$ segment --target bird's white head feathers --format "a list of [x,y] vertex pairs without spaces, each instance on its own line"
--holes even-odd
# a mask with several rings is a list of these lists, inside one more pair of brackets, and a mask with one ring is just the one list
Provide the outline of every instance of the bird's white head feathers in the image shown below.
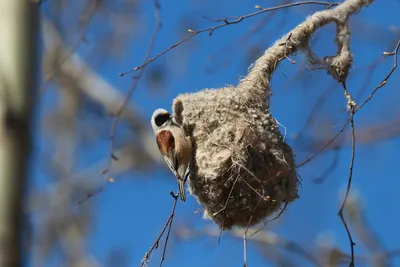
[[167,110],[159,108],[154,111],[151,119],[151,123],[154,133],[162,127],[165,127],[171,120],[171,116],[170,114]]

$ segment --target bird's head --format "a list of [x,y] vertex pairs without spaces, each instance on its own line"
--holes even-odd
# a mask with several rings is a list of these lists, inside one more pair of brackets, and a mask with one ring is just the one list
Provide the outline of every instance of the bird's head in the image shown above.
[[151,121],[152,127],[154,131],[155,132],[161,128],[167,126],[168,124],[171,120],[171,116],[169,112],[167,110],[163,109],[156,109],[153,113]]

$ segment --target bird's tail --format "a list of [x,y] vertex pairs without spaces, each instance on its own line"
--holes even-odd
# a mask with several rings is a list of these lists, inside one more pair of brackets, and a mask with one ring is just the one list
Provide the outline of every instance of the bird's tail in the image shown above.
[[186,198],[185,193],[185,186],[184,188],[185,181],[181,179],[178,178],[178,188],[181,202],[185,202]]

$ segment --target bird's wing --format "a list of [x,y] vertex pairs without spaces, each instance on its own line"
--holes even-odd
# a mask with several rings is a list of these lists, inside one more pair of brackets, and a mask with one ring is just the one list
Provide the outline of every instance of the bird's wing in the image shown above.
[[156,137],[157,144],[161,153],[162,153],[167,164],[170,169],[178,179],[182,179],[178,173],[177,171],[178,169],[178,161],[176,157],[175,150],[175,140],[171,132],[169,131],[163,130],[158,133]]
[[[180,176],[177,171],[177,167],[176,158],[171,155],[164,155],[164,158],[167,164],[170,169],[178,179],[181,179]],[[171,156],[172,156],[175,162],[175,163],[171,161]],[[174,153],[169,153],[172,154]]]
[[189,164],[188,167],[187,166],[184,178],[184,182],[186,182],[190,174]]

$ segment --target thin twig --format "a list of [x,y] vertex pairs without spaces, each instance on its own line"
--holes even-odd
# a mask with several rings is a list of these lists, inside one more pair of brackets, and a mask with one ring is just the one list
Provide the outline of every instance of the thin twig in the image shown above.
[[259,205],[264,199],[265,198],[260,197],[260,198],[250,217],[245,230],[243,237],[243,241],[244,257],[243,255],[244,263],[244,267],[247,267],[247,234],[249,230],[253,217],[253,216],[257,209]]
[[89,24],[99,3],[99,0],[92,0],[92,1],[87,11],[82,15],[80,20],[82,24],[81,25],[81,29],[77,40],[70,50],[68,54],[59,62],[58,63],[58,67],[52,70],[50,73],[46,74],[46,78],[45,83],[50,80],[52,79],[52,78],[66,61],[68,61],[71,57],[76,51],[81,43],[86,41],[85,35]]
[[[108,163],[106,167],[101,173],[106,177],[106,181],[110,179],[109,174],[109,170],[113,159],[114,160],[118,160],[114,153],[115,149],[115,131],[121,115],[124,110],[128,104],[131,98],[132,94],[143,74],[145,68],[142,68],[137,74],[136,76],[132,78],[132,82],[128,92],[121,106],[117,111],[114,119],[111,126],[109,136],[109,156]],[[145,62],[149,59],[155,43],[157,37],[162,25],[160,17],[160,5],[157,0],[154,0],[154,14],[156,22],[156,25],[148,46],[143,62]]]
[[349,122],[351,123],[352,133],[352,153],[350,166],[348,183],[347,187],[346,194],[341,207],[338,213],[347,233],[349,240],[351,248],[351,259],[349,267],[354,267],[354,248],[355,244],[348,226],[343,214],[343,211],[350,191],[352,179],[354,162],[355,152],[355,137],[354,116],[365,104],[369,102],[377,91],[385,85],[397,67],[397,61],[398,51],[400,47],[400,39],[395,48],[392,52],[385,52],[384,54],[388,56],[394,56],[393,65],[391,69],[381,82],[362,103],[358,107],[347,90],[345,82],[343,82],[343,86],[345,91],[345,95],[347,100],[347,105],[350,112],[350,115],[341,128],[337,134],[326,144],[313,155],[305,161],[295,167],[297,168],[304,165],[309,162],[331,144],[332,144],[337,137],[341,134]]
[[351,119],[351,116],[349,116],[343,124],[342,126],[336,134],[323,146],[316,152],[311,156],[295,167],[296,169],[303,166],[311,161],[328,147],[335,141],[344,130]]
[[179,194],[177,194],[175,195],[171,190],[170,193],[171,195],[174,199],[174,204],[171,212],[168,229],[167,235],[165,241],[162,255],[160,263],[160,267],[161,267],[165,258],[165,254],[168,243],[169,238],[171,230],[174,217],[175,207],[176,207],[177,199]]
[[277,215],[273,218],[269,220],[265,221],[263,221],[263,223],[264,225],[259,229],[252,233],[251,236],[252,236],[258,233],[266,227],[268,223],[273,221],[279,218],[286,209],[288,204],[288,202],[285,202],[284,206]]
[[301,127],[299,131],[298,130],[299,134],[296,138],[297,140],[296,144],[297,144],[302,141],[302,133],[308,128],[312,125],[315,119],[314,114],[317,114],[318,109],[320,109],[328,98],[330,94],[332,94],[335,90],[337,86],[337,82],[336,81],[332,84],[333,85],[329,87],[318,97],[310,111],[305,122]]
[[225,203],[223,208],[222,208],[216,212],[212,214],[212,217],[214,217],[220,213],[226,210],[231,195],[238,180],[239,180],[240,176],[238,174],[238,176],[235,180],[232,186]]
[[[259,235],[250,235],[248,238],[254,242],[260,243],[262,249],[268,249],[266,245],[272,245],[280,247],[286,251],[291,253],[296,254],[309,261],[314,266],[318,266],[322,267],[323,265],[319,263],[316,257],[308,252],[304,247],[304,244],[300,244],[290,240],[286,240],[279,235],[276,234],[271,231],[260,232]],[[239,238],[243,238],[243,232],[238,229],[232,229],[229,233],[232,237]],[[202,233],[209,236],[216,236],[217,234],[215,231],[206,230]],[[193,233],[194,230],[190,233],[194,236],[198,236],[199,233]]]
[[[337,83],[334,83],[322,93],[316,101],[307,118],[306,122],[302,126],[299,131],[299,136],[296,138],[299,143],[301,140],[302,132],[313,123],[314,115],[317,111],[323,104],[331,93],[334,92],[337,86]],[[389,56],[394,55],[394,52],[384,52],[384,57],[380,57],[367,67],[368,71],[365,78],[355,99],[360,99],[365,90],[370,83],[374,72],[379,65],[380,61],[381,63],[385,57]],[[357,72],[366,72],[362,69],[358,69],[353,72],[353,76]],[[358,139],[359,143],[360,141],[359,137]],[[396,42],[393,44],[396,45]]]
[[78,204],[82,204],[89,199],[96,196],[97,195],[103,192],[104,190],[104,185],[101,186],[101,187],[94,190],[92,190],[86,193],[85,197],[79,200],[78,199]]
[[175,214],[175,210],[177,202],[178,195],[173,193],[174,192],[170,191],[170,195],[174,198],[174,201],[171,212],[162,230],[153,244],[149,251],[145,253],[144,257],[143,257],[141,262],[140,267],[144,266],[150,258],[151,254],[153,250],[158,248],[159,244],[159,242],[167,228],[168,226],[168,230],[165,242],[162,256],[160,264],[161,267],[164,258],[167,244],[170,233],[170,231],[172,224],[173,219]]
[[[368,70],[365,74],[365,78],[359,90],[355,99],[360,99],[363,95],[371,82],[374,73],[378,66],[388,58],[388,56],[393,56],[395,51],[391,52],[384,52],[383,55],[379,56],[375,61],[368,66],[367,67]],[[388,47],[390,48],[394,46],[396,47],[396,45],[398,41],[392,41]]]
[[346,230],[349,239],[351,250],[351,261],[349,265],[349,267],[354,267],[354,248],[355,244],[352,238],[352,236],[344,216],[343,212],[350,192],[352,179],[353,175],[354,160],[355,156],[355,145],[356,141],[355,136],[354,115],[354,111],[356,106],[352,104],[353,102],[350,97],[348,98],[347,97],[349,94],[347,90],[345,82],[343,82],[343,86],[345,91],[346,98],[348,99],[348,104],[350,113],[350,118],[352,133],[352,148],[350,165],[348,182],[345,196],[343,202],[339,211],[338,214]]
[[155,56],[149,59],[140,65],[128,71],[127,71],[118,75],[123,76],[132,72],[137,71],[143,68],[152,62],[156,60],[171,50],[195,36],[202,33],[207,32],[209,33],[209,36],[211,36],[215,30],[225,27],[229,25],[235,24],[239,23],[244,20],[258,15],[264,13],[281,9],[297,6],[309,4],[325,5],[329,8],[341,4],[339,3],[333,3],[322,1],[305,1],[301,2],[298,2],[287,4],[277,6],[269,8],[263,8],[259,6],[254,6],[259,10],[255,12],[240,16],[233,17],[229,17],[217,19],[208,19],[214,22],[222,22],[221,24],[211,27],[195,31],[196,30],[189,29],[188,31],[190,34]]
[[376,92],[386,84],[388,80],[391,76],[397,67],[398,52],[400,47],[400,40],[399,40],[393,52],[385,52],[384,54],[388,56],[393,56],[394,58],[393,66],[392,67],[390,71],[382,81],[371,93],[367,98],[355,111],[356,112],[362,108],[366,103],[370,101]]
[[[276,12],[271,12],[269,16],[265,16],[261,18],[259,22],[254,26],[250,28],[249,29],[246,33],[235,40],[229,44],[223,47],[218,51],[211,55],[210,54],[210,59],[213,59],[213,61],[217,61],[219,59],[215,60],[215,59],[223,54],[227,54],[234,49],[245,47],[248,44],[252,37],[256,36],[256,34],[266,27],[267,24],[272,21],[273,17],[278,13]],[[219,69],[220,68],[217,66],[213,66],[211,67],[209,66],[205,68],[207,72],[211,72],[215,69]],[[219,63],[219,66],[224,66],[222,65],[226,62],[225,61]],[[287,2],[287,0],[281,0],[281,4]],[[261,43],[269,43],[264,40],[262,40]],[[284,23],[285,22],[289,21],[287,19],[283,19]],[[267,34],[264,35],[268,36]],[[282,26],[284,25],[279,25]]]
[[330,166],[320,175],[316,178],[312,180],[313,183],[320,184],[324,183],[328,177],[332,174],[333,170],[337,167],[339,160],[339,151],[340,151],[339,147],[335,147],[334,150],[334,157]]
[[386,55],[390,56],[394,56],[394,62],[392,68],[380,83],[363,102],[358,106],[354,108],[354,111],[353,116],[349,116],[343,124],[339,131],[322,147],[310,157],[295,167],[296,169],[302,166],[303,166],[311,161],[318,155],[333,143],[337,138],[344,130],[349,122],[350,122],[352,117],[367,103],[371,100],[375,93],[381,88],[387,84],[387,82],[397,67],[398,53],[398,51],[400,47],[400,40],[399,40],[393,52],[385,53]]

